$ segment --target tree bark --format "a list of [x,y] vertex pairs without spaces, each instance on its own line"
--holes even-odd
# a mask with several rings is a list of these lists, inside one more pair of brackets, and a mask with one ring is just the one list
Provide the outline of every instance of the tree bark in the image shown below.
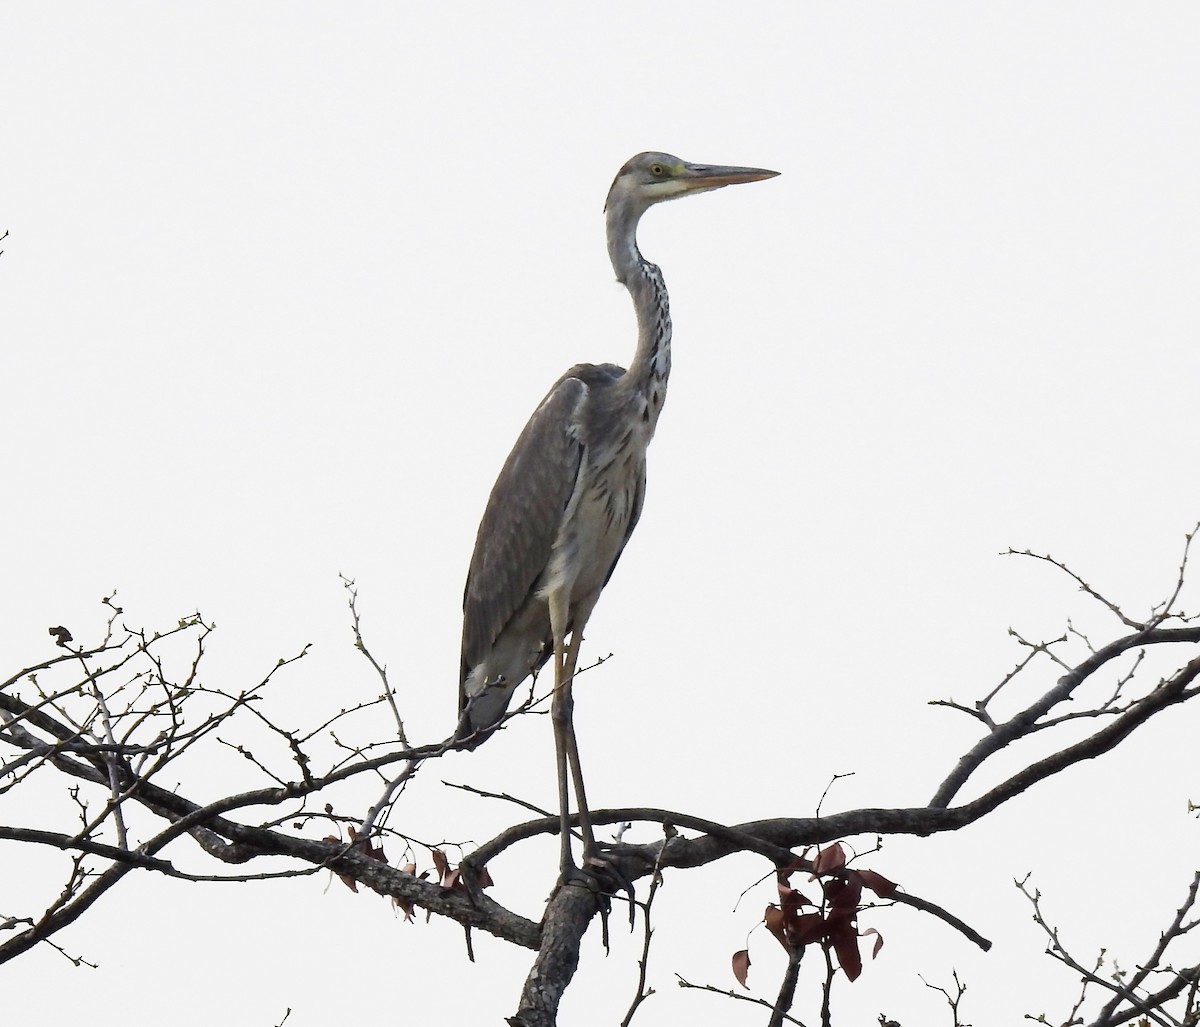
[[598,894],[583,881],[572,881],[559,887],[547,906],[543,923],[541,947],[523,988],[518,1012],[507,1021],[512,1027],[556,1027],[559,1003],[578,966],[581,941],[592,919],[599,910]]

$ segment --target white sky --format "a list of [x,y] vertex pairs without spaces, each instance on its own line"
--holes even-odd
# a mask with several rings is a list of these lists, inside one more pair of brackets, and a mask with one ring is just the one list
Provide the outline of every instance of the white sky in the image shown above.
[[[352,648],[338,571],[358,579],[368,643],[393,670],[414,741],[442,739],[453,727],[463,577],[486,494],[509,446],[544,389],[572,362],[629,359],[633,318],[605,260],[601,204],[615,168],[639,149],[780,169],[782,178],[666,206],[647,215],[641,248],[664,269],[673,300],[676,375],[652,453],[646,514],[590,626],[586,653],[616,657],[579,686],[578,721],[593,806],[658,805],[725,821],[810,813],[832,773],[857,772],[834,789],[826,809],[921,804],[977,734],[964,717],[926,706],[933,697],[977,698],[1020,657],[1006,630],[1052,638],[1072,620],[1105,640],[1117,626],[1043,566],[996,556],[1010,545],[1052,551],[1139,614],[1169,591],[1185,533],[1198,521],[1196,288],[1200,283],[1200,8],[1186,4],[608,4],[599,5],[7,4],[0,11],[0,233],[4,503],[0,640],[6,673],[51,655],[50,623],[91,640],[103,626],[99,597],[116,587],[129,623],[162,628],[196,607],[216,621],[207,680],[237,689],[312,641],[272,708],[297,726],[378,691]],[[834,1007],[844,1022],[949,1022],[916,973],[943,985],[955,966],[971,987],[962,1015],[981,1026],[1067,1011],[1077,983],[1050,961],[1011,880],[1029,870],[1080,957],[1106,945],[1130,965],[1148,952],[1195,869],[1195,710],[1080,769],[955,838],[890,840],[866,863],[957,913],[998,943],[985,957],[941,925],[901,910],[872,915],[888,946]],[[232,1023],[309,1025],[363,1013],[383,1021],[496,1022],[511,1011],[531,955],[478,936],[471,967],[455,925],[397,923],[385,902],[315,878],[261,887],[197,886],[147,879],[121,887],[58,941],[102,967],[79,971],[47,948],[4,968],[6,1020],[87,1013],[93,1022],[210,1023],[215,1000]],[[674,987],[674,974],[730,988],[729,962],[772,894],[762,887],[729,912],[763,866],[750,858],[667,877],[641,1025],[762,1022],[761,1011]],[[520,812],[445,791],[441,780],[467,781],[554,805],[550,725],[534,717],[475,752],[426,769],[392,823],[430,840],[484,840]],[[633,994],[639,940],[620,935],[606,961],[593,931],[563,1022],[616,1024]],[[551,843],[497,866],[498,895],[535,917],[554,869]],[[28,887],[54,887],[65,861],[44,852],[35,866],[6,872],[0,914],[27,912]],[[264,783],[229,755],[190,783],[197,799]],[[755,989],[773,996],[782,953],[762,929],[750,936]],[[34,823],[43,813],[5,800],[0,823]],[[811,1018],[817,984],[810,968],[796,1013]]]

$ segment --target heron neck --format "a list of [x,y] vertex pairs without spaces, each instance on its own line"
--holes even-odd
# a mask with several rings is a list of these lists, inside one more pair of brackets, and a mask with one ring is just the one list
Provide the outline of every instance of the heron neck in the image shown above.
[[671,366],[672,327],[667,290],[660,269],[642,256],[636,244],[636,226],[641,212],[618,208],[609,210],[608,227],[608,250],[616,276],[630,292],[637,318],[638,338],[636,351],[622,382],[622,386],[646,398],[646,418],[652,433],[664,399]]
[[636,311],[638,326],[638,338],[636,351],[627,373],[633,387],[642,393],[656,390],[659,394],[653,405],[660,406],[671,368],[672,325],[667,290],[660,269],[655,265],[642,259],[636,274],[626,281]]

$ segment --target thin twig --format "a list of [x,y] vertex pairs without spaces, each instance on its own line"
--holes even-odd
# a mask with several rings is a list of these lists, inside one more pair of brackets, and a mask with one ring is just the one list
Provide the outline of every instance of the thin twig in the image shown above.
[[340,573],[343,585],[349,595],[348,605],[351,613],[355,647],[365,656],[380,678],[384,689],[383,693],[393,714],[397,727],[397,737],[404,746],[409,745],[403,721],[395,700],[395,694],[389,682],[386,667],[378,663],[367,647],[362,637],[360,618],[357,608],[357,592],[354,580]]
[[959,1008],[967,987],[960,980],[956,970],[952,970],[952,977],[954,984],[954,991],[953,995],[948,988],[932,984],[925,979],[923,975],[918,975],[925,987],[938,992],[944,996],[950,1008],[952,1015],[952,1027],[972,1027],[962,1022],[959,1015]]
[[557,815],[530,802],[511,795],[507,793],[497,793],[478,788],[468,784],[461,784],[443,780],[442,784],[448,787],[468,792],[484,798],[495,799],[511,803],[543,817],[549,817]]
[[[728,990],[705,984],[693,984],[676,972],[677,983],[680,988],[701,990],[725,996],[735,1000],[747,1002],[765,1007],[774,1013],[775,1005],[771,1002],[753,996],[740,994],[732,990]],[[781,1020],[802,1027],[806,1027],[802,1021],[784,1012],[781,1016]]]
[[1123,624],[1132,629],[1143,630],[1147,625],[1127,617],[1119,607],[1097,591],[1066,565],[1048,554],[1039,554],[1027,549],[1018,551],[1010,547],[1003,555],[1010,555],[1021,556],[1048,563],[1057,568],[1074,580],[1081,590],[1099,602],[1118,618]]
[[654,994],[654,989],[646,987],[648,962],[653,931],[650,919],[650,914],[654,899],[662,882],[661,869],[661,854],[665,849],[671,834],[667,833],[663,840],[659,858],[654,867],[651,877],[651,882],[646,901],[638,904],[642,908],[644,925],[643,946],[641,956],[638,962],[639,972],[636,993],[622,1022],[619,1027],[628,1027],[641,1003],[647,998]]
[[[1046,953],[1080,974],[1085,984],[1094,984],[1111,992],[1121,1000],[1127,1001],[1132,1009],[1164,1027],[1172,1027],[1171,1021],[1152,1005],[1134,993],[1132,989],[1119,980],[1108,980],[1098,975],[1096,971],[1101,964],[1103,953],[1092,970],[1087,968],[1072,956],[1060,940],[1058,930],[1047,922],[1042,912],[1040,903],[1041,895],[1040,890],[1030,891],[1026,886],[1029,879],[1027,875],[1025,879],[1013,882],[1034,908],[1034,921],[1048,937]],[[1073,1013],[1079,1009],[1083,999],[1082,993]]]
[[[1190,882],[1186,896],[1167,929],[1163,931],[1153,951],[1129,980],[1126,985],[1131,991],[1143,986],[1150,973],[1162,966],[1166,951],[1171,942],[1187,933],[1197,926],[1198,921],[1185,922],[1186,917],[1195,905],[1200,884],[1200,871],[1197,871]],[[1112,1018],[1123,996],[1118,993],[1104,1005],[1098,1019],[1101,1021]]]

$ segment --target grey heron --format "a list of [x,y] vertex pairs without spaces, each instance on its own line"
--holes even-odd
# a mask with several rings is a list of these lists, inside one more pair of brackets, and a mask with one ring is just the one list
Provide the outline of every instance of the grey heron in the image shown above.
[[515,688],[553,657],[554,684],[551,703],[557,762],[563,873],[574,866],[570,842],[567,774],[573,779],[586,861],[595,855],[572,717],[572,687],[583,630],[640,516],[645,490],[647,449],[663,406],[669,373],[672,330],[667,292],[660,269],[641,256],[635,235],[641,215],[655,203],[734,184],[762,181],[779,173],[765,169],[691,164],[665,153],[645,152],[630,159],[615,176],[605,204],[608,252],[617,278],[630,292],[637,316],[637,346],[629,369],[610,364],[576,364],[557,380],[531,416],[499,474],[480,524],[465,589],[457,740],[470,749],[491,735],[506,711]]

